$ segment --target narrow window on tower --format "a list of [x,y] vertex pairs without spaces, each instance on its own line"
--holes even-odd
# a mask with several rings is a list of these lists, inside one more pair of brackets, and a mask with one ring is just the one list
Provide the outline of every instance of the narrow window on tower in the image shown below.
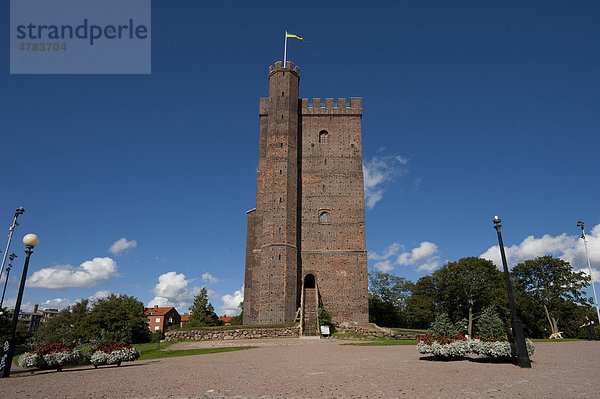
[[283,148],[283,143],[280,143],[280,148]]
[[327,166],[327,159],[324,160],[324,165]]
[[280,176],[282,174],[282,170],[280,170],[279,172]]
[[329,223],[329,213],[327,212],[323,212],[320,214],[319,221],[321,223]]
[[326,130],[322,130],[319,134],[319,143],[327,143],[328,141],[328,133]]
[[281,254],[279,254],[279,260],[281,260]]
[[322,185],[322,192],[325,192],[325,185]]
[[282,119],[281,117],[282,121],[284,119],[284,115],[282,113]]
[[284,92],[282,90],[282,97],[284,97]]

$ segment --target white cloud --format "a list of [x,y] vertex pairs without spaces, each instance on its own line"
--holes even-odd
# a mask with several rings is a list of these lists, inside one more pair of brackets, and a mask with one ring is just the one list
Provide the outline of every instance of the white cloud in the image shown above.
[[[521,243],[510,246],[505,246],[505,252],[509,269],[517,264],[529,259],[534,259],[540,256],[551,255],[562,259],[571,263],[573,269],[583,271],[589,274],[583,241],[579,235],[568,235],[564,233],[557,236],[545,235],[539,238],[532,236],[526,237]],[[600,282],[600,224],[594,227],[591,232],[586,235],[590,260],[594,281]],[[499,246],[493,246],[479,256],[492,261],[496,266],[502,268],[502,263],[500,253]]]
[[416,265],[421,264],[430,259],[437,253],[438,249],[436,244],[429,242],[425,241],[420,243],[418,247],[414,248],[409,252],[405,252],[399,255],[396,261],[397,264],[402,265]]
[[202,274],[202,281],[208,283],[216,283],[219,281],[217,277],[212,276],[209,272],[205,272],[207,273]]
[[91,296],[87,298],[90,301],[95,301],[95,300],[107,298],[110,294],[110,291],[106,290],[100,290]]
[[[438,253],[438,249],[437,245],[431,242],[423,241],[418,247],[414,248],[410,251],[406,251],[402,252],[404,247],[397,243],[393,243],[385,249],[381,256],[375,252],[368,252],[368,260],[381,261],[374,264],[373,267],[384,273],[391,272],[394,268],[393,263],[403,266],[416,266],[418,271],[432,271],[439,267],[441,263]],[[396,257],[396,260],[392,263],[392,257]]]
[[60,265],[48,268],[44,268],[35,272],[27,281],[27,286],[50,289],[62,289],[74,287],[86,288],[91,287],[109,279],[116,274],[117,268],[116,262],[112,259],[108,257],[96,258],[90,261],[86,261],[76,268],[70,265]]
[[368,254],[368,259],[375,260],[385,260],[389,258],[390,256],[397,255],[399,251],[403,249],[402,245],[401,245],[397,243],[393,243],[384,250],[383,255],[379,255],[375,252],[373,251],[369,251]]
[[155,305],[162,306],[175,306],[181,314],[193,301],[194,296],[200,292],[201,288],[196,286],[195,287],[187,288],[190,282],[183,273],[178,274],[174,271],[172,271],[159,276],[158,281],[153,291],[156,297],[147,305],[151,307]]
[[123,237],[112,244],[109,249],[109,252],[117,256],[118,256],[124,253],[128,250],[137,247],[137,241],[135,240],[127,241],[126,237]]
[[41,310],[50,309],[56,309],[60,310],[72,305],[73,305],[74,302],[67,298],[53,298],[55,299],[50,299],[43,302],[39,305],[39,309]]
[[386,261],[379,262],[374,265],[374,269],[375,268],[384,273],[387,273],[393,270],[394,268],[394,266],[392,265],[390,260],[386,260]]
[[363,162],[364,187],[365,195],[365,201],[367,209],[372,209],[383,197],[385,190],[382,186],[393,181],[394,177],[403,175],[408,172],[408,158],[397,155],[388,155],[386,156],[376,156]]
[[218,310],[221,315],[233,316],[239,314],[241,310],[238,306],[244,299],[244,287],[241,287],[241,289],[235,291],[233,295],[227,294],[221,297],[222,302],[223,300],[223,305],[219,306]]

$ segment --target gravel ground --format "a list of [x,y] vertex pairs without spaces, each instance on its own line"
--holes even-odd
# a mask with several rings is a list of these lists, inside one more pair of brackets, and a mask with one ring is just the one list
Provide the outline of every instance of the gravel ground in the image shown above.
[[600,350],[600,342],[583,341],[554,343],[537,343],[531,369],[521,369],[513,364],[493,362],[474,356],[455,361],[436,361],[429,357],[418,354],[414,346],[341,346],[338,340],[273,339],[264,340],[205,342],[189,342],[177,344],[175,349],[221,346],[256,345],[261,348],[235,352],[150,360],[127,363],[120,367],[113,366],[72,368],[62,372],[14,373],[21,378],[0,379],[0,398],[184,398],[188,399],[215,398],[469,398],[535,397],[552,398],[600,398],[598,386]]

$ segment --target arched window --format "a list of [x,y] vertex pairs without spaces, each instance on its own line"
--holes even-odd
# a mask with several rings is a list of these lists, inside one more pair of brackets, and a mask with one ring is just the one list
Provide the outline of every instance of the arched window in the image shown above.
[[319,219],[320,223],[329,223],[329,213],[327,212],[322,212],[320,215]]
[[326,130],[322,130],[319,134],[319,143],[328,143],[328,133]]

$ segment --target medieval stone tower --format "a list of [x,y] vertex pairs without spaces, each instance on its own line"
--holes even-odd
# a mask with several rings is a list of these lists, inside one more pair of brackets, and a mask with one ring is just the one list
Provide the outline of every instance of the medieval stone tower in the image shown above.
[[299,68],[288,61],[284,67],[280,61],[269,68],[269,97],[259,99],[260,129],[256,208],[248,211],[244,304],[244,324],[274,324],[292,322],[300,317],[304,334],[316,333],[316,308],[321,305],[331,313],[335,321],[368,321],[368,293],[361,138],[362,98],[351,98],[349,105],[343,97],[334,104],[333,98],[327,98],[324,104],[316,97],[310,105],[308,99],[299,99]]

